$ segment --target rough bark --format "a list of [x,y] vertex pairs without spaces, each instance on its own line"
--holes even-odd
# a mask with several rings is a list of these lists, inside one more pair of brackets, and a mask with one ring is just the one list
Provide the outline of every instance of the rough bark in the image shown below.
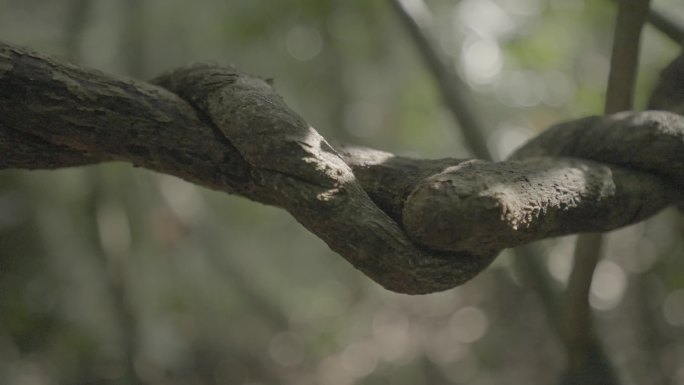
[[[58,168],[118,160],[176,176],[204,186],[285,208],[301,223],[359,269],[389,290],[415,294],[447,289],[467,281],[489,265],[499,250],[541,238],[574,232],[608,230],[637,221],[682,198],[676,186],[683,185],[684,117],[664,112],[625,113],[606,118],[589,118],[556,126],[521,149],[513,161],[497,163],[454,159],[408,159],[368,148],[332,146],[285,104],[269,83],[229,67],[201,65],[180,69],[156,79],[153,84],[117,77],[64,62],[0,42],[0,168]],[[667,150],[668,157],[651,156]]]

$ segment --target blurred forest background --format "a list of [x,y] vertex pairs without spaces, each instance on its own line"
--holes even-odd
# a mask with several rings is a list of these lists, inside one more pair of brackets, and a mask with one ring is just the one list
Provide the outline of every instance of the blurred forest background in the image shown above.
[[[200,188],[178,179],[117,163],[55,171],[0,171],[0,383],[11,385],[83,384],[435,384],[555,384],[566,366],[564,351],[536,294],[515,268],[513,255],[505,251],[490,269],[462,287],[442,293],[411,297],[386,291],[361,274],[281,210]],[[286,102],[328,138],[419,157],[471,156],[411,38],[389,1],[166,0],[78,1],[0,0],[0,38],[110,73],[146,80],[188,62],[231,62],[246,72],[272,78]],[[475,112],[483,118],[491,151],[501,160],[526,139],[555,122],[602,113],[616,5],[609,0],[432,0],[410,2],[430,25],[438,47],[471,88]],[[684,384],[684,223],[679,212],[669,209],[649,221],[610,233],[590,294],[601,342],[619,373],[639,384]],[[681,49],[649,25],[644,29],[636,108],[643,108],[659,72]],[[543,267],[561,289],[570,272],[575,236],[541,242]],[[654,0],[653,5],[684,22],[682,0]]]

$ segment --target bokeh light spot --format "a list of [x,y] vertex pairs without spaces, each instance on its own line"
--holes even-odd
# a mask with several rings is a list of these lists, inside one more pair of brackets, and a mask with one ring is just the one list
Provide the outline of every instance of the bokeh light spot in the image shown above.
[[477,84],[482,84],[491,83],[500,72],[503,66],[503,60],[501,50],[496,40],[490,39],[472,38],[465,41],[463,48],[462,64],[468,81]]
[[684,289],[678,289],[668,294],[663,302],[662,309],[665,320],[670,324],[674,326],[684,326]]
[[321,36],[317,29],[307,26],[299,25],[294,27],[287,33],[286,40],[286,47],[289,54],[296,59],[302,61],[307,61],[313,59],[321,52],[323,45],[323,41]]
[[480,308],[469,306],[458,310],[451,318],[449,322],[449,327],[451,335],[458,341],[464,343],[472,343],[483,337],[487,330],[489,325],[489,321],[487,316]]
[[627,279],[626,275],[621,267],[615,263],[610,261],[601,261],[597,266],[593,276],[590,294],[590,303],[592,307],[598,310],[608,310],[612,309],[618,305],[622,299],[627,285]]

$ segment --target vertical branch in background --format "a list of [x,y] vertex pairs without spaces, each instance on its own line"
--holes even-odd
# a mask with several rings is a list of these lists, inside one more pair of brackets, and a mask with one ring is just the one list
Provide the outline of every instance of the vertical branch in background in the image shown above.
[[[647,22],[676,43],[680,44],[684,44],[684,28],[668,14],[651,7],[648,11],[646,18]],[[620,0],[612,0],[615,2],[620,2]]]
[[123,45],[122,49],[125,59],[125,64],[127,75],[139,79],[143,78],[145,66],[144,59],[144,45],[143,41],[144,35],[144,16],[143,14],[144,0],[127,0],[124,5],[124,23],[122,33],[122,41]]
[[80,48],[81,36],[89,18],[92,2],[91,0],[73,0],[71,6],[66,27],[64,43],[65,45],[65,53],[68,59],[77,62],[81,55]]
[[[135,315],[130,306],[126,282],[125,268],[122,264],[121,256],[113,255],[107,251],[99,234],[98,209],[103,200],[102,173],[98,168],[87,170],[92,189],[87,199],[87,206],[88,217],[90,222],[87,227],[89,240],[103,271],[105,285],[107,294],[111,303],[111,308],[115,318],[115,323],[121,334],[121,346],[123,353],[122,359],[123,363],[120,381],[127,384],[139,384],[140,380],[136,374],[134,364],[137,345],[137,324]],[[80,43],[93,6],[93,0],[73,0],[71,6],[67,22],[65,40],[65,53],[70,60],[79,61],[81,57]]]
[[126,259],[127,255],[120,250],[114,251],[111,247],[107,247],[105,238],[111,229],[103,225],[102,220],[104,202],[108,199],[104,181],[104,171],[96,168],[89,168],[87,176],[92,188],[86,199],[89,217],[88,232],[88,237],[91,241],[94,252],[98,258],[105,276],[103,280],[105,284],[106,292],[111,302],[111,308],[114,318],[114,322],[120,333],[119,343],[122,350],[122,372],[119,380],[126,384],[141,384],[135,369],[135,360],[138,348],[138,324],[136,315],[130,301],[131,295]]
[[[321,53],[321,59],[325,80],[329,85],[329,89],[332,94],[330,102],[330,118],[329,123],[334,136],[341,141],[349,141],[350,137],[350,132],[345,129],[345,111],[349,101],[349,97],[345,77],[348,66],[346,55],[341,54],[341,50],[340,43],[331,32],[329,27],[317,23],[316,27],[321,33],[324,46]],[[333,11],[329,10],[328,18]]]
[[606,94],[605,105],[605,115],[632,109],[637,73],[641,31],[648,15],[650,0],[621,0],[618,6],[618,13],[615,28],[609,78]]
[[[601,253],[602,239],[601,234],[586,234],[579,237],[576,244],[574,264],[568,283],[566,307],[566,326],[564,336],[566,345],[570,347],[569,356],[569,369],[581,383],[599,383],[594,376],[594,364],[588,348],[595,332],[591,316],[589,296],[593,274]],[[634,93],[638,62],[640,35],[648,14],[650,0],[623,0],[619,2],[615,28],[609,78],[605,102],[605,113],[609,114],[632,109]]]
[[[98,218],[102,203],[106,199],[103,180],[104,176],[102,170],[96,168],[87,170],[92,189],[91,193],[88,198],[88,215],[91,222],[88,227],[91,232],[87,238],[91,240],[92,246],[98,257],[105,275],[103,278],[109,298],[116,325],[120,332],[120,340],[122,352],[122,372],[119,380],[127,384],[137,384],[141,383],[135,370],[135,360],[138,336],[137,318],[130,302],[131,295],[127,277],[125,255],[116,255],[105,247]],[[73,0],[68,21],[65,45],[67,54],[70,60],[79,61],[81,56],[80,43],[93,6],[93,0]],[[129,54],[136,54],[142,51],[142,46],[138,44],[140,28],[132,28],[133,22],[129,22],[125,29],[124,44],[130,45],[129,41],[133,42],[132,47],[134,51]],[[127,62],[128,72],[132,75],[140,75],[140,59],[132,59]],[[128,1],[130,8],[137,8],[139,1]],[[136,9],[130,12],[135,14],[139,24],[140,18]]]
[[[113,255],[104,245],[99,230],[98,212],[104,196],[103,189],[102,171],[98,169],[87,170],[92,189],[87,199],[88,217],[91,222],[88,226],[90,233],[88,237],[97,256],[105,276],[103,280],[111,303],[111,308],[115,318],[115,323],[121,334],[122,362],[122,372],[119,380],[127,384],[137,384],[141,383],[135,371],[135,358],[137,347],[137,322],[136,317],[130,306],[126,269],[121,255]],[[65,43],[67,56],[72,60],[79,61],[81,55],[80,48],[80,41],[89,18],[89,14],[93,6],[93,0],[74,0],[72,4]]]
[[568,354],[567,383],[588,384],[604,384],[606,377],[613,378],[612,383],[619,383],[613,371],[607,372],[598,367],[595,357],[596,353],[592,347],[592,341],[597,341],[589,303],[589,294],[594,270],[600,257],[602,245],[602,236],[598,233],[579,235],[576,243],[574,257],[574,265],[568,281],[565,301],[564,324],[561,335]]
[[429,37],[430,36],[428,24],[431,15],[422,0],[391,0],[391,3],[397,11],[405,26],[410,33],[425,62],[435,79],[445,103],[459,125],[469,148],[477,158],[491,160],[491,155],[488,149],[484,132],[484,127],[474,112],[474,107],[470,105],[469,100],[464,94],[467,86],[445,61],[435,48]]
[[669,15],[659,11],[651,9],[647,18],[648,22],[664,34],[677,43],[684,45],[684,28],[678,23],[672,19]]

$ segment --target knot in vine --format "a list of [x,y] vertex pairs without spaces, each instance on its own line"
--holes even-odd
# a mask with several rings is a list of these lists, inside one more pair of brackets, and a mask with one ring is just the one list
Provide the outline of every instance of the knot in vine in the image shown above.
[[553,126],[515,152],[508,161],[496,163],[464,159],[417,160],[359,147],[333,147],[286,104],[267,80],[241,73],[232,67],[201,64],[176,70],[153,81],[185,99],[213,129],[216,139],[235,149],[247,165],[246,181],[236,190],[250,199],[284,208],[305,227],[326,242],[330,248],[387,289],[403,293],[418,294],[448,289],[468,281],[488,266],[501,250],[543,238],[580,232],[606,231],[641,220],[682,199],[681,187],[684,183],[684,116],[661,111],[629,112],[603,117],[590,117]]

